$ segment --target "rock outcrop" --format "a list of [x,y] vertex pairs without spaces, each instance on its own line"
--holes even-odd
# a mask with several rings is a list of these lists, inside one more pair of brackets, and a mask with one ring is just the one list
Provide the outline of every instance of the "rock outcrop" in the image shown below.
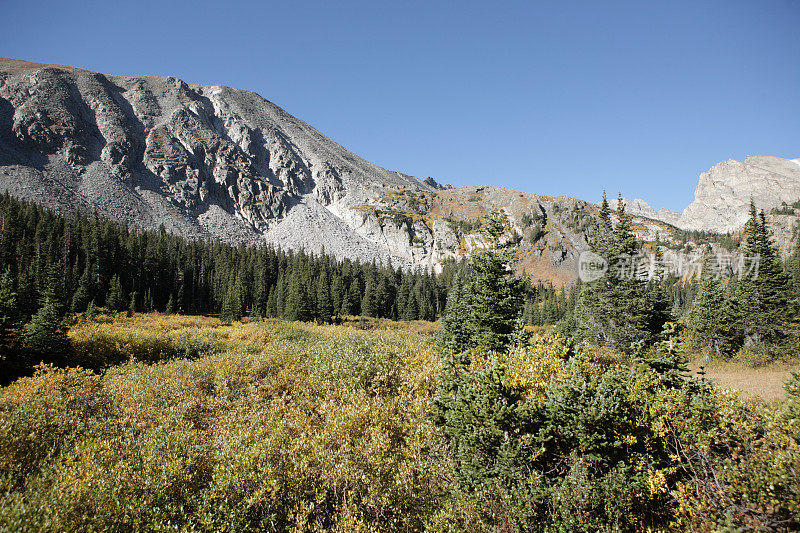
[[701,174],[695,194],[695,200],[684,210],[677,225],[686,229],[727,232],[740,230],[747,220],[751,197],[758,208],[768,211],[784,203],[791,204],[800,200],[800,159],[787,159],[765,156],[749,156],[743,161],[729,160],[717,164],[707,172]]
[[[681,222],[681,214],[662,207],[657,211],[653,208],[645,201],[641,199],[633,199],[635,200],[624,199],[625,206],[628,213],[634,216],[638,216],[661,221],[680,228]],[[612,209],[617,209],[618,199],[609,199],[609,204]]]
[[[663,222],[684,230],[699,230],[720,233],[734,233],[740,231],[748,219],[751,198],[759,210],[769,213],[774,209],[792,205],[800,200],[800,159],[785,159],[769,156],[747,156],[743,162],[731,159],[717,164],[708,171],[701,174],[696,188],[694,200],[681,214],[664,208],[656,211],[642,199],[625,200],[627,211],[633,215]],[[786,241],[792,233],[791,223],[777,216],[772,216],[775,235],[780,242]],[[616,208],[617,199],[608,200],[612,208]]]

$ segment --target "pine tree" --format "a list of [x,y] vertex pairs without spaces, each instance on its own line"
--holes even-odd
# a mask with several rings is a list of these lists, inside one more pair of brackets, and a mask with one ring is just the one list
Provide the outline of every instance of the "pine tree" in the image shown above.
[[170,293],[165,309],[165,314],[170,315],[174,314],[175,312],[175,305],[173,295]]
[[751,199],[750,217],[745,226],[743,250],[747,267],[758,267],[746,269],[739,281],[737,297],[740,305],[740,322],[745,338],[745,344],[752,345],[776,343],[782,339],[791,325],[796,309],[791,297],[792,287],[790,278],[783,268],[778,251],[772,240],[763,210],[758,214],[754,203]]
[[631,227],[630,216],[626,213],[623,198],[619,196],[617,207],[617,225],[613,225],[605,194],[599,217],[595,225],[596,231],[591,246],[593,251],[608,260],[612,267],[600,279],[584,284],[576,306],[575,318],[577,323],[576,335],[583,340],[600,345],[609,345],[626,352],[631,352],[642,343],[652,343],[661,332],[664,324],[669,318],[668,305],[662,291],[648,291],[647,281],[638,278],[631,272],[620,272],[614,269],[616,264],[624,265],[632,261],[638,252],[639,246]]
[[524,291],[521,280],[515,277],[508,267],[511,257],[502,241],[508,221],[503,212],[492,212],[485,218],[482,230],[487,245],[486,249],[474,255],[471,261],[472,275],[467,287],[461,289],[452,306],[448,305],[448,316],[444,323],[446,345],[452,350],[457,352],[472,347],[481,346],[494,351],[504,351],[522,337],[524,329],[522,321],[523,297]]
[[334,308],[331,296],[331,294],[328,274],[326,269],[323,269],[317,281],[316,297],[317,309],[317,314],[324,323],[330,323],[334,312]]
[[[17,294],[14,290],[12,277],[8,268],[0,276],[0,344],[5,345],[11,331],[15,326],[18,316]],[[0,347],[1,352],[3,347]]]
[[127,308],[128,303],[125,298],[119,276],[115,274],[111,279],[108,292],[106,299],[106,307],[112,311],[121,311]]

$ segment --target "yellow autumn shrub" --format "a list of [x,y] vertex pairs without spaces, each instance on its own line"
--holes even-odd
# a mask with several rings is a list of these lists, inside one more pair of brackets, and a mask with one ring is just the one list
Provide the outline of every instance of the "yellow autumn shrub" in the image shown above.
[[[117,317],[77,325],[71,339],[89,358],[126,351],[138,354],[100,374],[85,370],[45,368],[0,390],[0,530],[58,531],[71,530],[163,530],[420,531],[444,499],[444,465],[431,457],[429,450],[438,444],[438,432],[428,417],[440,360],[429,338],[395,329],[373,330],[270,321],[224,325],[208,320],[194,322],[165,316],[163,327],[157,317]],[[193,358],[174,357],[148,362],[148,355],[172,350],[184,336],[195,343],[214,347]]]
[[535,332],[528,345],[515,347],[504,357],[507,385],[521,388],[528,399],[539,399],[543,397],[552,381],[560,379],[564,374],[566,360],[572,352],[572,341],[556,334]]

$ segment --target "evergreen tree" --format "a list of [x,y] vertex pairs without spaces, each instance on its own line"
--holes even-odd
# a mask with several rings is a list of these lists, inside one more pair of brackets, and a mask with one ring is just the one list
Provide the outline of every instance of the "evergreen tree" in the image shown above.
[[72,311],[76,313],[84,312],[92,298],[93,292],[91,274],[90,269],[87,267],[83,269],[83,273],[80,278],[78,286],[72,298],[71,307]]
[[737,286],[738,292],[740,324],[744,333],[746,345],[775,343],[782,339],[789,329],[795,316],[796,307],[791,298],[792,288],[790,277],[784,269],[766,223],[764,212],[757,213],[755,203],[751,200],[750,217],[745,227],[743,248],[746,271],[742,273]]
[[[17,322],[18,316],[17,294],[14,290],[12,277],[8,268],[0,276],[0,343],[4,345],[8,338],[10,333],[14,328]],[[2,351],[2,346],[0,346],[0,351]]]
[[425,311],[421,308],[426,303],[422,294],[422,285],[421,280],[418,280],[412,289],[410,281],[406,283],[405,303],[402,316],[403,320],[415,320],[423,318],[428,321]]
[[286,284],[286,280],[284,270],[282,269],[279,275],[275,291],[276,317],[287,317],[286,304],[287,295]]
[[326,269],[323,269],[320,274],[317,281],[316,299],[317,307],[317,314],[324,323],[330,323],[334,312],[333,302],[331,296],[330,286],[328,274]]
[[632,230],[630,218],[626,211],[621,195],[618,200],[617,215],[617,225],[613,225],[607,201],[604,195],[599,218],[595,225],[596,231],[591,244],[592,251],[609,261],[611,268],[599,279],[585,284],[581,290],[576,307],[577,336],[593,344],[613,346],[625,352],[632,352],[638,344],[652,342],[662,330],[669,316],[667,302],[662,291],[648,291],[647,281],[637,277],[629,267],[640,249]]
[[127,308],[128,303],[125,298],[119,276],[115,274],[111,279],[108,292],[106,299],[106,307],[112,311],[121,311]]
[[34,314],[26,328],[24,339],[25,346],[34,359],[59,360],[64,360],[69,353],[69,343],[67,337],[67,327],[64,323],[63,318],[64,306],[60,298],[61,288],[61,275],[54,264],[48,270],[48,278],[45,290],[42,293],[39,310]]
[[514,277],[509,267],[511,256],[501,241],[505,233],[508,222],[505,214],[501,212],[491,212],[485,219],[482,232],[487,242],[488,248],[480,252],[473,258],[472,265],[474,275],[469,292],[471,304],[470,320],[476,344],[497,351],[504,351],[521,335],[523,328],[521,320],[523,287],[520,279]]
[[[366,304],[370,314],[381,317],[435,318],[443,306],[452,274],[436,277],[393,269],[390,265],[367,264],[262,247],[232,246],[216,241],[189,241],[169,234],[162,228],[156,231],[131,231],[126,227],[94,215],[76,214],[67,220],[40,207],[16,200],[6,195],[0,199],[0,213],[6,221],[16,220],[13,230],[7,226],[0,236],[6,248],[0,249],[0,272],[9,267],[15,282],[20,320],[26,322],[39,310],[41,297],[48,289],[51,268],[59,272],[58,300],[62,302],[68,294],[69,308],[76,313],[85,311],[91,301],[100,301],[116,310],[130,310],[133,292],[137,294],[135,308],[142,311],[165,310],[172,297],[171,311],[205,314],[219,313],[228,290],[229,273],[237,272],[242,309],[285,317],[294,273],[303,272],[302,279],[292,290],[305,292],[308,313],[300,312],[310,319],[327,314],[327,298],[331,300],[334,313],[360,314],[366,280],[373,280]],[[328,281],[328,296],[318,289],[323,270]],[[406,313],[405,301],[399,302],[401,285],[405,300],[415,299]]]
[[[145,294],[145,296],[143,308],[145,312],[154,312],[154,305],[151,292],[148,288]],[[92,299],[92,304],[94,301]]]
[[343,300],[341,312],[342,315],[358,315],[362,314],[360,304],[362,298],[359,281],[357,279],[353,279],[350,284],[346,295]]
[[233,321],[237,321],[241,319],[243,315],[243,309],[241,293],[241,285],[238,279],[232,276],[228,283],[227,289],[224,295],[220,315],[220,319],[225,323],[229,323]]
[[373,287],[374,283],[374,278],[369,278],[366,283],[364,293],[361,302],[361,315],[368,317],[378,317],[378,308],[375,296],[375,291]]
[[277,317],[279,316],[278,312],[277,297],[278,292],[276,288],[272,288],[269,292],[268,303],[267,302],[266,315],[269,317]]
[[165,314],[170,315],[175,314],[175,305],[173,296],[170,292],[170,294],[169,298],[165,307]]
[[507,225],[507,218],[503,212],[492,212],[485,218],[482,230],[487,245],[486,249],[474,255],[471,261],[472,275],[467,287],[461,289],[448,308],[448,316],[444,323],[446,344],[455,353],[471,347],[481,346],[491,350],[504,351],[521,338],[524,330],[522,322],[523,292],[522,282],[514,276],[509,267],[511,257],[502,241]]
[[471,346],[473,337],[472,324],[468,319],[470,312],[470,297],[467,286],[457,274],[448,292],[448,298],[442,322],[445,334],[443,338],[445,348],[454,353],[462,352]]
[[315,310],[312,305],[306,277],[306,272],[297,268],[293,270],[290,283],[285,312],[286,318],[290,320],[305,321],[309,321],[313,319],[315,314]]
[[732,355],[740,344],[735,311],[726,297],[725,288],[721,281],[713,279],[708,273],[710,269],[704,268],[704,274],[699,282],[699,286],[688,315],[689,329],[709,354],[727,356]]
[[342,275],[334,275],[331,290],[332,304],[334,312],[333,314],[340,314],[342,309],[342,303],[345,296],[345,288]]

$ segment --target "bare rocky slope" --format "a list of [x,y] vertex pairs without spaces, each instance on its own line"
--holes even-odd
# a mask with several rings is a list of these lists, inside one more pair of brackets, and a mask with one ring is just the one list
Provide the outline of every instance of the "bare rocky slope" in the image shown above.
[[638,215],[662,221],[686,230],[702,230],[723,233],[736,232],[741,230],[748,218],[749,207],[751,198],[758,208],[769,212],[800,201],[800,159],[786,159],[770,156],[747,156],[744,161],[730,160],[721,162],[700,175],[694,201],[681,213],[663,209],[656,211],[643,200],[639,199],[625,201],[629,211]]
[[[0,190],[65,212],[96,209],[100,214],[144,228],[164,227],[187,238],[219,238],[232,243],[263,243],[357,259],[439,270],[446,260],[462,257],[481,244],[476,221],[490,209],[505,209],[511,216],[520,269],[542,279],[565,283],[575,278],[575,259],[586,246],[588,222],[598,206],[571,198],[556,198],[492,187],[454,188],[381,168],[365,161],[255,93],[222,86],[190,85],[176,78],[111,76],[72,67],[0,59]],[[644,201],[629,202],[641,237],[670,239],[678,227],[726,230],[739,226],[747,212],[740,200],[754,195],[768,205],[800,199],[800,164],[776,158],[748,158],[744,163],[724,162],[702,176],[696,200],[682,215],[665,211],[655,212]]]

